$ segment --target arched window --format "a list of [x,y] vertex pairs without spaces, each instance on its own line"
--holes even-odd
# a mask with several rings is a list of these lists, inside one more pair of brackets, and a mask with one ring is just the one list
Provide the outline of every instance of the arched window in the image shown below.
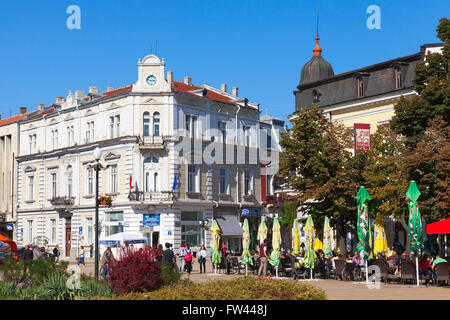
[[144,161],[144,163],[159,163],[159,161],[158,157],[154,156],[148,156]]
[[157,192],[159,188],[158,173],[155,172],[154,175],[154,191]]
[[153,115],[153,135],[155,136],[159,136],[160,134],[160,114],[159,112],[155,112]]
[[143,135],[145,136],[149,136],[150,134],[150,116],[149,112],[144,112],[143,117]]
[[402,71],[400,67],[395,67],[395,88],[397,89],[401,88],[403,84],[402,83]]
[[145,191],[148,192],[150,191],[150,183],[149,178],[150,180],[150,176],[149,172],[146,172],[145,177]]

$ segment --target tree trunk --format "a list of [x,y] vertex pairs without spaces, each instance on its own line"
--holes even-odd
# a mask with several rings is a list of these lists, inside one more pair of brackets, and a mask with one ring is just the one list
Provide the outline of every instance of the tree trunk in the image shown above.
[[347,253],[346,239],[345,230],[343,224],[342,217],[339,216],[338,219],[337,227],[336,231],[337,245],[339,249],[339,251],[342,256],[346,257]]
[[405,231],[406,236],[405,246],[405,250],[408,254],[410,251],[409,233],[408,223],[407,225],[406,221],[404,217],[400,217],[402,218],[399,220],[402,226]]

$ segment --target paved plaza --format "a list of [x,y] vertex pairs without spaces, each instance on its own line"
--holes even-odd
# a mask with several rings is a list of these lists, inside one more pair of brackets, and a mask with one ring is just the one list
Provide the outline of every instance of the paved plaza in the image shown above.
[[[328,300],[450,300],[450,286],[440,286],[442,287],[430,286],[426,287],[422,285],[419,287],[412,285],[392,283],[387,284],[381,283],[379,289],[368,289],[365,283],[349,281],[325,280],[295,280],[301,282],[310,283],[325,291]],[[189,279],[196,282],[200,282],[222,280],[227,280],[235,278],[242,277],[242,275],[230,275],[219,273],[219,275],[215,275],[210,262],[206,264],[206,273],[199,274],[199,266],[196,262],[193,267],[193,272],[189,275],[184,272],[182,279]],[[93,261],[87,261],[86,266],[80,268],[82,273],[90,276],[94,276],[94,265]],[[295,281],[290,278],[280,278],[279,281]]]

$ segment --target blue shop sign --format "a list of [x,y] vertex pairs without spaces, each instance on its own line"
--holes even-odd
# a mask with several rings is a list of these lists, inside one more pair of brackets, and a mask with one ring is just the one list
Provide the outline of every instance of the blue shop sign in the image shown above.
[[242,216],[253,217],[260,217],[261,215],[261,213],[259,209],[243,209],[241,210],[241,214]]
[[144,214],[143,216],[143,220],[141,224],[144,226],[160,226],[160,215],[158,214]]

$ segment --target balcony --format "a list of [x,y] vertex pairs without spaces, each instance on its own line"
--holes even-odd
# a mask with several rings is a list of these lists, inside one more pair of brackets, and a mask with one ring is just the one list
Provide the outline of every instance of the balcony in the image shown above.
[[129,197],[128,195],[129,200],[134,202],[155,203],[168,202],[173,201],[173,192],[169,191],[154,192],[134,191],[135,192],[130,192]]
[[66,213],[70,212],[72,207],[74,204],[74,197],[55,197],[51,199],[50,198],[50,202],[53,207],[53,209],[60,213]]
[[143,137],[139,137],[139,148],[142,149],[151,150],[164,149],[164,138],[161,136],[141,136]]

